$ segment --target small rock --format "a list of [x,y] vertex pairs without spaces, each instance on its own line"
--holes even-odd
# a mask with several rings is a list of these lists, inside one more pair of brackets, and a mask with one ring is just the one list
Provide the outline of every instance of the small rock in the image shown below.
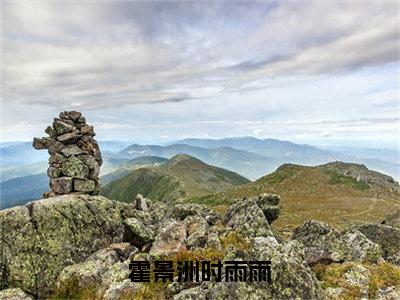
[[86,124],[84,125],[80,128],[80,132],[84,135],[93,135],[94,133],[94,131],[93,126],[90,126]]
[[188,236],[185,242],[186,245],[189,249],[200,248],[204,247],[209,230],[209,226],[206,220],[203,218],[199,216],[188,216],[184,221],[188,229],[187,232]]
[[80,112],[74,111],[71,111],[67,112],[69,118],[74,121],[78,121],[79,117],[80,119],[82,115]]
[[62,171],[64,175],[75,178],[79,178],[83,179],[87,177],[89,173],[89,169],[81,160],[74,156],[70,156],[62,165]]
[[140,194],[139,193],[136,197],[135,202],[135,208],[142,211],[146,211],[148,210],[146,202],[146,198],[145,198]]
[[207,237],[206,243],[206,247],[215,249],[220,250],[222,249],[221,242],[217,232],[210,232]]
[[78,155],[82,154],[83,152],[77,145],[73,144],[72,145],[68,145],[61,150],[61,152],[65,157],[69,157],[73,155],[75,156]]
[[76,132],[69,132],[67,133],[62,134],[57,137],[57,140],[65,144],[70,144],[74,143],[80,139],[82,135]]
[[34,149],[39,150],[46,149],[46,143],[43,139],[37,138],[35,137],[33,141],[33,147]]
[[48,126],[45,130],[45,134],[46,132],[49,136],[49,137],[53,139],[57,137],[57,133],[52,126]]
[[19,288],[9,288],[11,289],[7,289],[0,291],[0,300],[33,300],[33,298],[27,295],[24,291]]
[[58,194],[64,194],[72,192],[73,186],[73,179],[69,177],[60,177],[56,178],[52,178],[50,184],[53,191]]
[[79,118],[78,119],[76,122],[82,124],[86,123],[86,119],[82,116]]
[[64,156],[60,154],[57,153],[52,155],[49,158],[49,165],[53,167],[60,168],[65,161],[66,160]]
[[132,283],[130,279],[126,279],[121,282],[115,282],[111,284],[107,290],[102,298],[102,299],[106,300],[123,299],[134,299],[135,293],[137,292],[138,288],[140,285],[136,283]]
[[56,118],[53,123],[53,127],[57,133],[58,134],[62,134],[66,133],[71,132],[73,131],[74,127],[73,125],[66,123],[69,121],[65,120],[61,120]]
[[176,254],[181,251],[186,250],[186,245],[183,243],[187,236],[186,231],[186,227],[184,223],[174,220],[171,220],[163,222],[165,223],[160,226],[161,229],[156,237],[152,247],[149,253],[152,258],[157,258],[163,256],[167,256]]
[[195,287],[187,289],[182,290],[179,294],[175,295],[173,299],[176,300],[206,300],[206,291],[204,290],[199,286],[200,287]]
[[396,300],[400,299],[400,293],[398,289],[394,286],[390,286],[390,287],[383,288],[378,290],[377,300]]
[[60,168],[50,167],[49,167],[47,171],[48,176],[52,178],[55,178],[60,177],[62,172]]
[[96,188],[95,181],[87,179],[80,179],[76,178],[73,180],[74,184],[74,190],[80,192],[91,192],[95,190]]
[[109,246],[109,247],[114,250],[116,251],[116,252],[119,256],[121,260],[125,260],[128,259],[130,254],[136,250],[137,250],[137,248],[129,243],[114,243]]

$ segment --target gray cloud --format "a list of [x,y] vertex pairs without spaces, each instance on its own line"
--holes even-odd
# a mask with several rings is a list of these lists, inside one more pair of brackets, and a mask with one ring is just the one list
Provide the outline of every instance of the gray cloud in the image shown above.
[[[190,2],[170,3],[108,2],[79,4],[36,2],[28,3],[4,3],[4,39],[3,100],[7,103],[23,103],[51,105],[60,109],[72,106],[93,109],[142,103],[156,103],[219,96],[224,90],[252,90],[248,85],[262,78],[273,78],[290,75],[309,76],[322,73],[343,72],[370,66],[386,64],[398,60],[398,29],[395,3],[387,2],[380,4],[310,3],[312,2],[272,4],[257,2],[245,4]],[[263,89],[261,84],[252,89]]]

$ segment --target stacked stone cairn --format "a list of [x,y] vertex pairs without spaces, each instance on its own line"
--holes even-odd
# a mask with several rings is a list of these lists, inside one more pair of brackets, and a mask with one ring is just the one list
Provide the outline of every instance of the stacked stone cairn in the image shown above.
[[33,146],[36,150],[47,149],[49,154],[49,166],[47,173],[50,178],[50,191],[43,194],[44,198],[76,192],[94,195],[99,193],[99,173],[102,160],[100,149],[94,137],[95,135],[93,127],[87,124],[85,119],[80,112],[74,111],[66,111],[60,113],[59,118],[54,118],[53,126],[48,126],[45,131],[49,137],[34,138],[33,142]]

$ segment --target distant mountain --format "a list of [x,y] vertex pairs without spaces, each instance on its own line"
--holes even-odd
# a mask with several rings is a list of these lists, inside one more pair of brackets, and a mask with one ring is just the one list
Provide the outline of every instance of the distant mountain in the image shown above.
[[364,148],[346,147],[336,147],[332,146],[328,147],[323,147],[332,151],[341,153],[362,159],[378,160],[384,162],[386,162],[398,165],[400,162],[400,151],[388,149]]
[[292,142],[273,139],[259,139],[252,137],[232,137],[234,138],[216,139],[187,139],[177,142],[181,143],[209,149],[223,147],[230,147],[236,149],[252,152],[264,156],[284,159],[306,163],[317,164],[322,162],[338,160],[336,158],[343,158],[343,155],[336,153],[320,149],[316,147],[305,144],[297,144]]
[[28,142],[24,142],[0,148],[0,165],[4,165],[8,166],[15,165],[21,165],[34,163],[42,161],[47,161],[48,157],[47,151],[38,151],[32,148],[32,143]]
[[122,150],[132,144],[132,141],[123,141],[113,140],[111,141],[98,141],[99,146],[102,152],[108,151],[109,152],[117,152]]
[[106,174],[101,177],[101,181],[102,185],[106,185],[111,182],[126,176],[130,174],[133,169],[140,167],[153,165],[157,165],[163,163],[167,161],[167,159],[159,157],[153,156],[144,156],[142,157],[138,157],[118,164],[118,168],[114,171]]
[[18,205],[22,205],[29,201],[38,199],[42,198],[42,193],[48,190],[49,186],[49,180],[46,173],[41,173],[41,174],[25,176],[12,179],[0,183],[0,209],[2,209]]
[[133,200],[136,196],[139,193],[154,200],[170,201],[175,199],[203,195],[212,192],[220,192],[233,187],[250,182],[247,179],[235,173],[213,166],[207,164],[195,158],[188,155],[177,155],[161,165],[150,167],[145,167],[134,170],[127,176],[114,181],[107,185],[102,189],[102,194],[113,199],[129,202]]
[[223,147],[215,149],[208,149],[182,144],[175,144],[166,146],[150,145],[137,145],[135,143],[117,154],[123,157],[130,158],[145,156],[157,156],[166,158],[170,158],[179,154],[187,154],[203,161],[208,164],[236,172],[250,179],[256,179],[263,175],[276,169],[279,165],[279,161],[260,155],[243,150],[239,150],[228,147]]
[[283,217],[274,224],[281,228],[290,228],[301,224],[308,219],[318,219],[339,226],[348,220],[379,221],[383,216],[400,208],[400,188],[398,183],[388,176],[368,169],[363,165],[337,162],[313,167],[290,164],[283,165],[274,172],[261,178],[254,182],[237,187],[224,192],[191,199],[191,201],[202,203],[213,206],[225,207],[232,199],[258,195],[262,193],[273,193],[281,196],[282,210]]
[[15,165],[7,167],[3,166],[0,170],[0,182],[3,182],[13,178],[22,177],[30,175],[34,175],[46,172],[48,167],[48,162],[46,161],[40,161],[42,162],[37,162],[30,164],[19,165],[15,166]]
[[[46,172],[47,170],[47,162],[31,164],[26,167],[21,166],[13,168],[13,173],[2,173],[1,176],[8,176],[15,175],[15,172],[19,171],[23,174],[28,172],[34,170],[33,166],[38,166],[38,170],[44,168],[45,173],[43,171],[37,174],[25,176],[20,175],[14,178],[5,180],[0,183],[0,207],[5,208],[17,205],[22,205],[31,200],[41,199],[43,192],[48,191],[49,187],[49,179]],[[113,168],[118,168],[117,170],[100,177],[103,185],[127,175],[134,169],[140,166],[156,165],[163,162],[167,161],[167,159],[156,157],[141,157],[131,160],[123,159],[119,159],[111,163],[109,161],[109,159],[105,159],[106,163],[115,164]]]
[[366,164],[368,167],[398,178],[400,166],[398,159],[398,152],[392,150],[382,149],[372,149],[366,148],[362,149],[348,148],[336,148],[320,149],[316,147],[305,144],[298,144],[290,142],[273,139],[257,139],[253,137],[233,137],[235,138],[215,139],[186,139],[177,142],[180,143],[210,149],[221,147],[230,147],[235,149],[239,149],[265,156],[267,156],[274,161],[276,167],[286,163],[293,163],[312,166],[327,163],[334,161],[343,161],[353,163]]

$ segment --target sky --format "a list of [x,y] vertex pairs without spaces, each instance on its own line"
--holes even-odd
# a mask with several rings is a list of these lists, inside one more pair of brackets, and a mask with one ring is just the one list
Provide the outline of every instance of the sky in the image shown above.
[[223,1],[169,2],[141,2],[89,1],[77,2],[3,1],[1,5],[2,21],[2,91],[1,95],[2,141],[31,140],[33,136],[42,136],[45,128],[61,110],[80,110],[95,128],[99,140],[133,140],[145,143],[158,143],[190,137],[217,138],[237,136],[253,136],[259,138],[272,138],[319,145],[379,145],[396,148],[399,137],[399,9],[397,1],[371,1],[227,2]]

